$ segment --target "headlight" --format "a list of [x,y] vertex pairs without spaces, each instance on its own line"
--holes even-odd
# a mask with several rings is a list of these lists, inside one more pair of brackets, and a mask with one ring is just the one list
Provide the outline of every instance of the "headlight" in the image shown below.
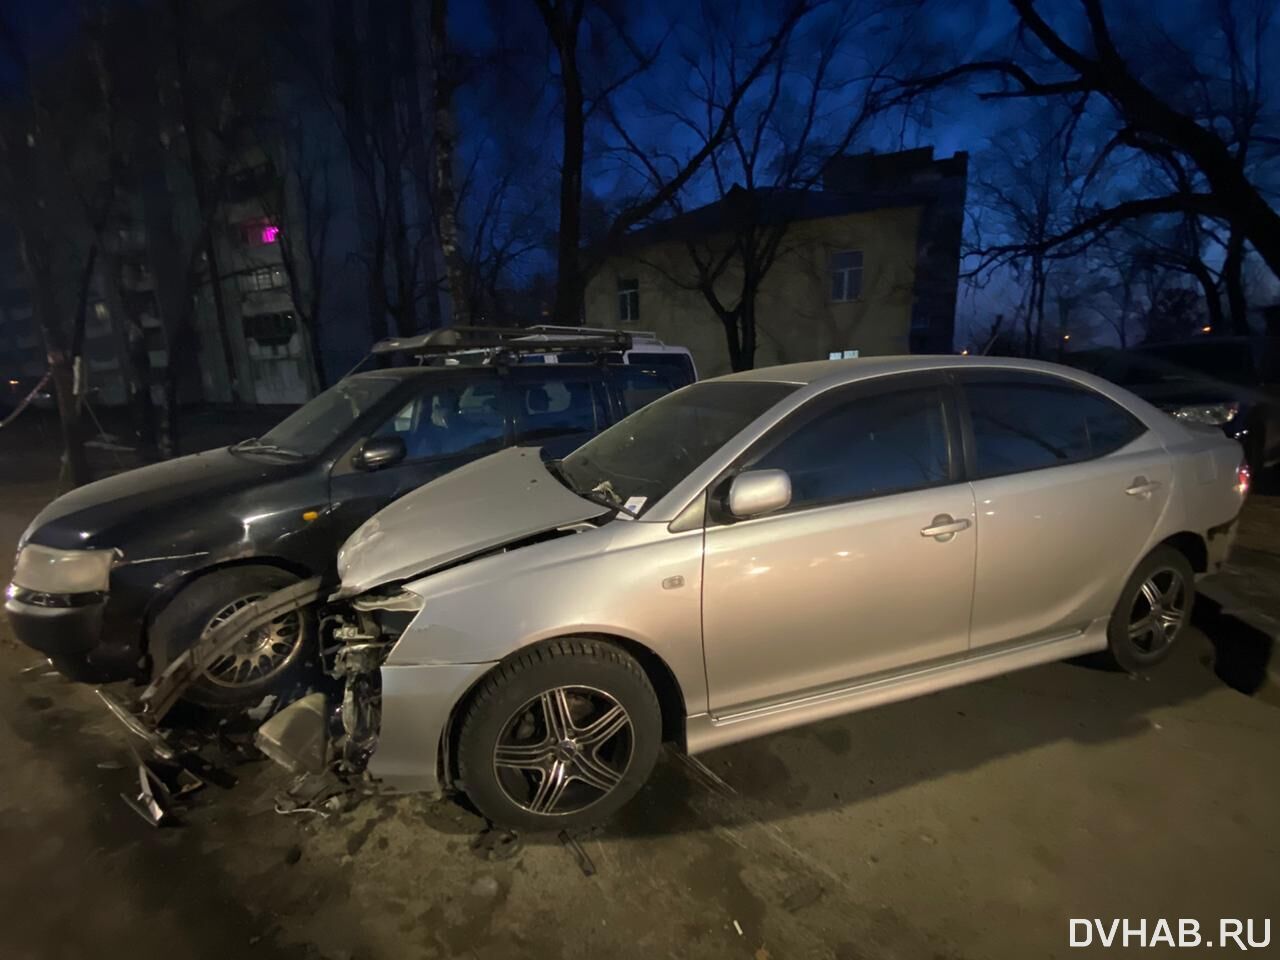
[[1194,423],[1219,426],[1227,423],[1234,419],[1239,412],[1239,404],[1235,402],[1224,403],[1188,405],[1172,410],[1172,414],[1178,419]]
[[28,543],[19,551],[13,575],[13,583],[17,586],[37,593],[64,594],[104,592],[108,589],[109,572],[116,559],[116,550],[64,550]]

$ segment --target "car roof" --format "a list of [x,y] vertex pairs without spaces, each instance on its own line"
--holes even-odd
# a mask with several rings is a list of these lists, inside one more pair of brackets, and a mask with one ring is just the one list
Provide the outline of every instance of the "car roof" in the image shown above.
[[831,386],[879,376],[945,369],[988,369],[1065,374],[1075,378],[1078,371],[1058,364],[1017,358],[945,355],[899,355],[804,362],[760,368],[726,375],[711,379],[715,381],[752,381]]

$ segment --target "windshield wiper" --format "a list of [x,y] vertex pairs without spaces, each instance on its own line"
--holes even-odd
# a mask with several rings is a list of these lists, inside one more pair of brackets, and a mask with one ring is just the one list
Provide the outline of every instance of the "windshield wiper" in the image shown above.
[[613,489],[610,481],[604,480],[589,490],[580,490],[571,481],[560,460],[545,461],[545,466],[552,475],[576,496],[612,510],[625,514],[634,520],[639,515],[625,506],[623,500]]
[[305,459],[306,455],[298,451],[256,438],[250,438],[232,445],[229,449],[234,452],[260,452],[301,459]]

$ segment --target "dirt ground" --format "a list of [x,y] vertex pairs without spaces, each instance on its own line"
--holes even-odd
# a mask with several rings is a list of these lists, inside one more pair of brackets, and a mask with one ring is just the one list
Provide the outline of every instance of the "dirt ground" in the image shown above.
[[[617,822],[580,840],[594,875],[555,837],[527,838],[509,859],[493,860],[474,847],[485,824],[451,801],[373,801],[331,818],[274,813],[272,796],[284,783],[264,764],[249,765],[232,791],[209,787],[183,828],[152,830],[117,797],[132,788],[123,734],[88,689],[63,682],[0,628],[0,956],[8,960],[107,957],[486,958],[543,957],[948,958],[1062,957],[1086,952],[1068,947],[1068,918],[1196,918],[1215,929],[1218,917],[1271,918],[1273,944],[1280,940],[1277,799],[1280,794],[1280,709],[1223,684],[1212,667],[1235,642],[1233,621],[1206,607],[1200,625],[1155,674],[1136,679],[1070,664],[1056,664],[714,752],[699,763],[668,754],[650,784]],[[27,520],[53,495],[49,462],[0,441],[0,580],[7,581],[11,549]],[[1280,555],[1280,541],[1250,528],[1249,550]],[[1277,502],[1260,498],[1254,512],[1275,511]]]

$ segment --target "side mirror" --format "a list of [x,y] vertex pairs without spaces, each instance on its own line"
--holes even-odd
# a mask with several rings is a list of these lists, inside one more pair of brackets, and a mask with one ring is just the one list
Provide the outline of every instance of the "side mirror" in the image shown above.
[[790,478],[786,471],[779,469],[763,469],[743,472],[732,479],[727,498],[728,511],[735,519],[746,519],[774,512],[785,507],[790,503],[792,494]]
[[366,441],[353,459],[353,465],[362,470],[371,471],[381,469],[399,462],[406,457],[406,449],[403,441],[398,437],[375,437]]

